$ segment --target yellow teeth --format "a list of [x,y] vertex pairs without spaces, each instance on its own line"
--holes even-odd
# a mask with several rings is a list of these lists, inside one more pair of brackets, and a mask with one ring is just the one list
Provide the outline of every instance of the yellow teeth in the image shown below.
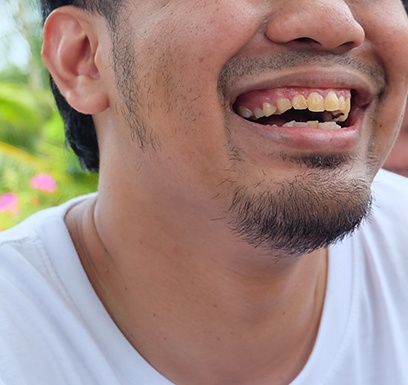
[[276,112],[277,109],[278,108],[266,102],[264,102],[263,105],[263,112],[266,117],[268,117],[272,115]]
[[339,99],[335,93],[336,92],[330,91],[326,97],[324,101],[324,107],[326,111],[334,111],[339,110]]
[[291,100],[288,98],[279,98],[276,102],[276,106],[271,104],[268,102],[264,102],[263,105],[252,110],[244,106],[240,106],[237,111],[241,117],[248,119],[256,120],[265,117],[269,117],[273,115],[280,115],[291,109],[298,110],[305,110],[307,109],[312,112],[324,113],[322,120],[333,122],[337,127],[338,124],[347,120],[351,109],[351,99],[343,96],[339,96],[333,91],[329,91],[326,97],[317,92],[311,92],[307,98],[301,94],[295,95]]
[[325,111],[325,100],[323,96],[316,92],[312,92],[307,99],[307,101],[308,109],[313,112],[321,112]]
[[347,112],[346,114],[342,115],[341,115],[336,119],[334,120],[338,122],[343,122],[347,120],[349,115]]
[[344,97],[340,95],[339,100],[338,110],[343,111],[346,109],[346,102]]
[[296,95],[292,100],[292,105],[295,110],[303,110],[308,108],[308,104],[306,98],[302,95]]
[[259,108],[255,108],[254,113],[256,119],[258,119],[265,116],[263,110]]
[[277,111],[281,114],[282,114],[292,108],[292,102],[288,99],[284,98],[280,98],[277,102]]
[[316,121],[307,121],[308,127],[314,128],[318,128],[319,126],[319,121],[315,120]]

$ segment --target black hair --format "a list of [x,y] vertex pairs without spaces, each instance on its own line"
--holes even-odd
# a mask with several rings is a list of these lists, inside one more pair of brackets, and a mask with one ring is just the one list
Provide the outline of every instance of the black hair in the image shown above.
[[[59,111],[64,121],[66,141],[71,147],[79,159],[82,166],[90,171],[99,172],[99,150],[95,128],[92,117],[93,116],[80,113],[69,105],[58,89],[52,77],[50,77],[51,88]],[[43,23],[47,18],[51,12],[60,7],[68,5],[73,5],[88,11],[95,11],[99,13],[107,19],[109,25],[114,28],[116,18],[119,7],[122,1],[116,0],[41,0],[41,4]]]

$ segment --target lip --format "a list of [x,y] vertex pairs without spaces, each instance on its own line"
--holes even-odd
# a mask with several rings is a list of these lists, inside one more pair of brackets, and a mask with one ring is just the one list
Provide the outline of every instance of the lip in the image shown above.
[[271,126],[258,124],[242,118],[235,114],[241,121],[240,127],[247,130],[262,138],[262,143],[273,143],[281,149],[288,149],[291,151],[297,151],[307,153],[329,154],[353,152],[356,148],[360,140],[362,132],[362,125],[365,113],[365,108],[358,107],[351,111],[350,122],[350,126],[338,129],[318,129],[306,127],[295,127],[291,128],[278,126]]

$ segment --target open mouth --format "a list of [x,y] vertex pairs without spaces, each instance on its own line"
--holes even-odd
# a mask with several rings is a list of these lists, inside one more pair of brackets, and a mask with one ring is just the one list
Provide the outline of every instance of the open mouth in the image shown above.
[[295,87],[291,88],[283,88],[268,90],[256,90],[240,95],[233,104],[233,109],[240,117],[257,124],[280,127],[326,129],[324,130],[340,129],[348,127],[352,124],[350,116],[352,109],[352,100],[354,91],[347,89],[320,89],[300,88]]

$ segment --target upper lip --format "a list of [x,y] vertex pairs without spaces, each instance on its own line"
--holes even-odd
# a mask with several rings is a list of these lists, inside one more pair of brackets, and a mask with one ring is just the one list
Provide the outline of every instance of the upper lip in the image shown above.
[[251,91],[289,87],[301,87],[313,89],[348,89],[353,91],[353,104],[359,107],[363,107],[370,103],[381,90],[379,86],[374,85],[362,75],[354,73],[355,71],[349,71],[342,68],[336,70],[332,68],[329,70],[321,69],[298,71],[290,72],[282,76],[271,78],[270,73],[265,73],[258,76],[256,80],[252,79],[236,79],[237,81],[234,85],[234,90],[230,93],[229,97],[231,108],[239,96]]

